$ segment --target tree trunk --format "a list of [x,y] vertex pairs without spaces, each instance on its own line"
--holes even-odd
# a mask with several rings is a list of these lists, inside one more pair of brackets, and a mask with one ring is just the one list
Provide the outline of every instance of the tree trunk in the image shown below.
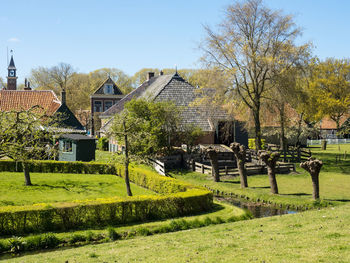
[[267,168],[269,179],[271,191],[272,194],[278,194],[278,189],[275,173],[275,167],[269,166],[267,166]]
[[247,172],[245,167],[246,151],[245,146],[240,144],[236,142],[232,143],[231,143],[230,147],[234,154],[236,159],[237,166],[239,171],[241,188],[245,188],[248,187],[247,176]]
[[125,181],[126,185],[127,193],[128,196],[132,196],[131,187],[130,188],[129,171],[129,164],[128,147],[128,142],[126,130],[125,121],[123,123],[124,132],[125,154]]
[[311,175],[313,186],[313,199],[315,200],[319,199],[319,174],[313,174],[315,175]]
[[321,169],[323,165],[323,162],[317,159],[310,157],[307,161],[300,164],[300,167],[307,171],[311,175],[313,186],[313,198],[314,200],[318,200],[319,198],[319,174]]
[[220,182],[219,167],[218,163],[218,159],[217,152],[214,150],[209,150],[208,153],[210,161],[212,168],[212,175],[215,182]]
[[274,152],[260,151],[258,152],[259,158],[259,159],[263,161],[266,164],[267,168],[270,186],[271,192],[273,194],[278,194],[278,190],[276,178],[275,174],[277,162],[280,156],[280,153],[278,152]]
[[303,117],[304,113],[301,113],[300,116],[300,118],[298,122],[298,130],[297,135],[296,146],[301,145],[300,138],[302,131],[302,125]]
[[257,110],[256,108],[255,111],[253,113],[255,128],[255,142],[256,150],[260,150],[262,149],[261,140],[261,133],[260,116],[260,106]]
[[32,185],[30,176],[30,172],[28,164],[25,162],[23,162],[23,169],[25,180],[25,184],[26,186],[30,186]]
[[281,127],[280,134],[280,145],[283,152],[283,161],[286,162],[287,160],[286,156],[287,152],[287,144],[285,136],[285,122],[284,107],[284,103],[279,110],[280,116],[280,129]]
[[245,162],[241,160],[237,160],[237,164],[239,171],[240,178],[240,182],[241,188],[245,188],[248,187],[247,176],[247,172],[245,166]]

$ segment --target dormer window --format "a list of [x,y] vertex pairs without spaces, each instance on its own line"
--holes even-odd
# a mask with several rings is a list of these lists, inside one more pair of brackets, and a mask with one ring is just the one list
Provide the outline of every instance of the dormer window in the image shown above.
[[113,84],[105,84],[104,89],[104,93],[107,94],[113,94],[114,93],[113,88]]

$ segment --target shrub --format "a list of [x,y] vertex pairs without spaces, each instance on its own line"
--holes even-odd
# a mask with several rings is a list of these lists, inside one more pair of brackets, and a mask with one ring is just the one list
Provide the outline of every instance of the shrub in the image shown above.
[[10,250],[10,246],[9,242],[4,240],[0,240],[0,254],[2,253]]
[[136,231],[138,235],[145,236],[147,236],[151,234],[151,232],[148,228],[142,227],[138,229],[136,230],[138,231]]
[[13,253],[17,253],[23,251],[25,247],[25,241],[24,243],[22,237],[17,237],[15,236],[11,238],[8,241],[10,245],[10,251]]
[[[104,163],[92,162],[82,162],[78,161],[74,162],[62,161],[38,160],[34,160],[30,162],[29,168],[31,172],[46,173],[67,173],[90,174],[116,174],[116,167],[113,165],[109,165]],[[0,160],[0,171],[19,172],[23,172],[22,163],[20,162],[15,162],[11,160]]]
[[108,151],[109,143],[108,138],[104,137],[102,137],[98,139],[97,145],[97,149],[100,150],[104,151]]
[[83,242],[87,240],[86,236],[79,234],[73,234],[73,236],[72,234],[68,240],[68,243],[73,244],[80,242]]
[[109,227],[107,230],[108,234],[108,236],[110,239],[110,240],[114,241],[120,239],[121,237],[115,230],[113,227]]
[[[256,149],[255,140],[255,138],[249,138],[248,141],[248,145],[249,149]],[[261,139],[261,145],[262,149],[265,149],[265,145],[266,141],[265,139]]]

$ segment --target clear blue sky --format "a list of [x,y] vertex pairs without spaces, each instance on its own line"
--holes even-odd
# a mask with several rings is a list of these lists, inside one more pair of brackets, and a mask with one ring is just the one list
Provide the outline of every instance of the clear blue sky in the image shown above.
[[[20,83],[29,74],[31,69],[40,66],[52,66],[62,62],[71,63],[79,72],[87,72],[104,67],[114,67],[122,70],[130,75],[145,67],[170,68],[177,64],[179,68],[194,68],[199,67],[198,60],[201,54],[197,47],[200,40],[204,37],[203,24],[215,26],[221,21],[224,7],[233,2],[228,0],[121,0],[35,0],[22,0],[10,1],[0,0],[1,11],[0,16],[0,77],[5,78],[7,74],[6,48],[13,49]],[[302,28],[304,33],[300,42],[311,41],[315,44],[314,54],[321,58],[332,57],[341,58],[350,57],[350,1],[346,0],[265,0],[265,4],[274,9],[281,9],[286,14],[294,14],[296,23]]]

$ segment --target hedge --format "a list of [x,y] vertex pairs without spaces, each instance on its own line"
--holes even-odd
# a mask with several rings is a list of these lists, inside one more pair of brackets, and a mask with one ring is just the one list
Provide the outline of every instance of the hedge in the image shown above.
[[[116,174],[116,170],[115,166],[103,163],[93,162],[83,162],[75,161],[77,162],[56,161],[52,161],[48,160],[46,161],[38,160],[34,160],[29,162],[30,172],[47,173],[68,173],[91,174]],[[11,160],[0,160],[0,171],[19,172],[23,172],[22,163],[20,162],[15,162]]]
[[[255,138],[249,138],[248,141],[248,145],[249,149],[256,149],[255,140]],[[263,150],[265,147],[266,141],[265,139],[261,139],[261,146]]]
[[213,197],[211,192],[202,188],[198,188],[183,182],[156,174],[156,173],[139,168],[130,168],[130,178],[134,183],[165,195],[161,196],[140,196],[123,198],[117,197],[93,200],[78,201],[67,203],[39,204],[24,206],[8,206],[0,207],[0,235],[8,235],[38,232],[57,231],[62,231],[109,225],[114,225],[158,219],[162,219],[188,215],[208,210],[212,207]]

